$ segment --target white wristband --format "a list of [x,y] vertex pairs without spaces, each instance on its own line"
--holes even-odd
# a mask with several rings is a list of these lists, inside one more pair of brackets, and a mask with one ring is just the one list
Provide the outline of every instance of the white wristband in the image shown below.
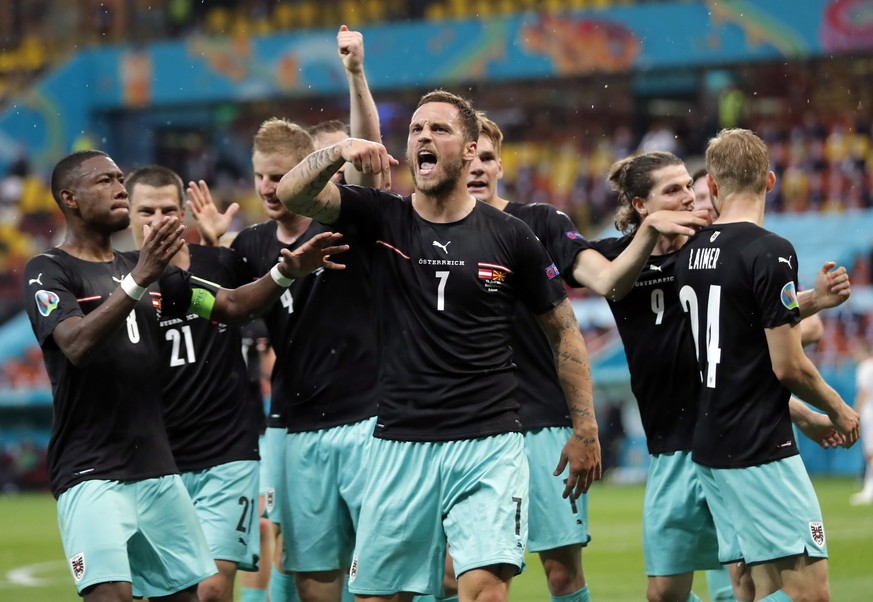
[[277,264],[272,267],[270,271],[270,275],[274,281],[277,285],[283,288],[287,288],[294,282],[295,278],[291,278],[284,276],[279,269]]
[[137,284],[130,274],[128,274],[120,281],[120,286],[125,293],[131,298],[136,301],[139,301],[145,293],[147,289]]

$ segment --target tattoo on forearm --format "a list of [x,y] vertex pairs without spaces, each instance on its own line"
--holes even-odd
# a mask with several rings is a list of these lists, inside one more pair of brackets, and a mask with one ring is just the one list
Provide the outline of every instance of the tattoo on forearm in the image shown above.
[[573,436],[574,440],[582,442],[586,446],[592,446],[596,444],[596,439],[589,437],[584,437],[580,435],[574,433]]

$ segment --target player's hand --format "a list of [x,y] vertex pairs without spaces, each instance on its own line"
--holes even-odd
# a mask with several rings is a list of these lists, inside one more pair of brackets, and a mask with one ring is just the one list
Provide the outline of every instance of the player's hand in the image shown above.
[[810,412],[809,419],[799,420],[795,423],[802,434],[825,449],[837,447],[845,444],[847,438],[836,429],[827,415],[817,412]]
[[707,210],[686,211],[680,210],[660,210],[647,215],[644,222],[657,231],[662,234],[675,235],[679,234],[690,236],[695,234],[698,230],[711,224],[711,219]]
[[363,37],[361,33],[356,31],[350,31],[346,25],[342,25],[337,35],[338,54],[347,72],[356,74],[361,72],[363,67],[364,51]]
[[847,271],[844,266],[836,267],[836,262],[826,261],[817,273],[814,288],[814,293],[817,306],[821,309],[834,307],[843,303],[851,296],[851,286]]
[[131,274],[137,284],[141,286],[147,286],[159,278],[177,252],[181,249],[185,242],[182,235],[186,227],[176,217],[165,216],[150,226],[144,224],[144,240],[139,255],[139,259]]
[[554,476],[560,476],[569,463],[569,475],[565,482],[563,497],[567,498],[576,499],[588,491],[593,482],[602,478],[601,450],[596,428],[590,433],[579,434],[574,432],[563,449]]
[[860,433],[860,418],[858,413],[843,402],[837,410],[833,414],[829,414],[830,419],[834,427],[845,437],[845,441],[841,445],[846,448],[850,447],[859,439]]
[[281,270],[286,276],[297,278],[304,276],[320,268],[336,270],[345,269],[345,265],[333,262],[328,258],[333,255],[345,252],[350,248],[348,244],[336,244],[340,239],[342,235],[338,233],[324,232],[315,236],[293,251],[284,248],[281,250],[283,261]]
[[195,221],[197,229],[204,245],[213,246],[218,246],[220,239],[229,229],[233,218],[239,210],[239,203],[232,203],[223,213],[219,212],[213,201],[208,185],[203,179],[198,182],[189,182],[187,189],[189,199],[188,204]]
[[381,143],[355,138],[349,138],[340,143],[342,157],[348,162],[352,164],[357,171],[366,174],[375,174],[390,182],[390,172],[391,166],[399,165],[398,161],[388,153],[386,148]]

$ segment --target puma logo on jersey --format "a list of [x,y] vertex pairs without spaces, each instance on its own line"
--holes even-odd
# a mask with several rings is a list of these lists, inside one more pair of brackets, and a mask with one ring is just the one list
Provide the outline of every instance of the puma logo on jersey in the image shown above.
[[43,283],[41,281],[42,273],[38,273],[40,274],[35,278],[31,279],[28,281],[28,285],[35,283],[39,283],[42,287]]
[[435,246],[441,248],[447,255],[448,253],[447,248],[451,241],[448,242],[444,245],[440,243],[437,241],[433,241],[433,246]]
[[649,265],[649,269],[653,271],[662,272],[662,270],[661,266],[653,265]]
[[783,262],[787,264],[790,269],[791,267],[791,260],[793,257],[793,255],[787,258],[787,259],[782,257],[778,257],[778,262]]
[[720,233],[720,231],[715,231],[710,238],[710,242],[714,242],[719,235]]

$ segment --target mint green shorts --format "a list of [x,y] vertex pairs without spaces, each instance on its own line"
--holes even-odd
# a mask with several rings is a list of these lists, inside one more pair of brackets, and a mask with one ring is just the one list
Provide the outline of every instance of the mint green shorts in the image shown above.
[[679,451],[654,455],[650,458],[644,502],[643,523],[643,543],[645,571],[648,576],[664,576],[684,574],[698,570],[720,569],[718,541],[714,522],[689,451]]
[[751,565],[804,554],[814,558],[828,558],[822,514],[814,489],[799,454],[787,458],[752,467],[731,469],[718,469],[695,465],[718,531],[720,560],[724,563],[742,560]]
[[447,541],[457,577],[472,569],[505,563],[522,569],[527,538],[529,471],[521,433],[507,433],[478,439],[440,442],[416,442],[373,439],[368,472],[354,555],[350,569],[349,588],[352,593],[368,595],[390,595],[400,591],[441,596]]
[[281,522],[278,497],[285,487],[284,474],[284,447],[287,428],[267,427],[264,434],[261,452],[262,473],[265,477],[265,481],[260,486],[264,493],[266,517],[272,522],[277,524]]
[[285,458],[287,490],[281,493],[281,522],[283,534],[283,567],[289,572],[315,572],[346,569],[350,566],[368,470],[367,460],[373,436],[376,417],[355,423],[317,431],[290,433],[285,436]]
[[525,432],[524,437],[525,449],[530,469],[530,493],[528,549],[532,552],[540,552],[572,545],[587,545],[591,539],[588,529],[588,494],[584,494],[576,500],[563,499],[565,476],[557,477],[553,474],[563,449],[572,434],[572,427],[548,427]]
[[91,586],[113,581],[130,582],[134,596],[150,598],[170,595],[196,585],[217,571],[192,503],[178,474],[137,481],[119,481],[91,480],[83,482],[62,493],[57,502],[59,528],[66,558],[79,593]]
[[259,463],[255,461],[234,461],[200,471],[182,473],[181,478],[192,500],[211,553],[214,559],[236,562],[240,570],[257,571],[260,551],[260,536],[258,506]]

